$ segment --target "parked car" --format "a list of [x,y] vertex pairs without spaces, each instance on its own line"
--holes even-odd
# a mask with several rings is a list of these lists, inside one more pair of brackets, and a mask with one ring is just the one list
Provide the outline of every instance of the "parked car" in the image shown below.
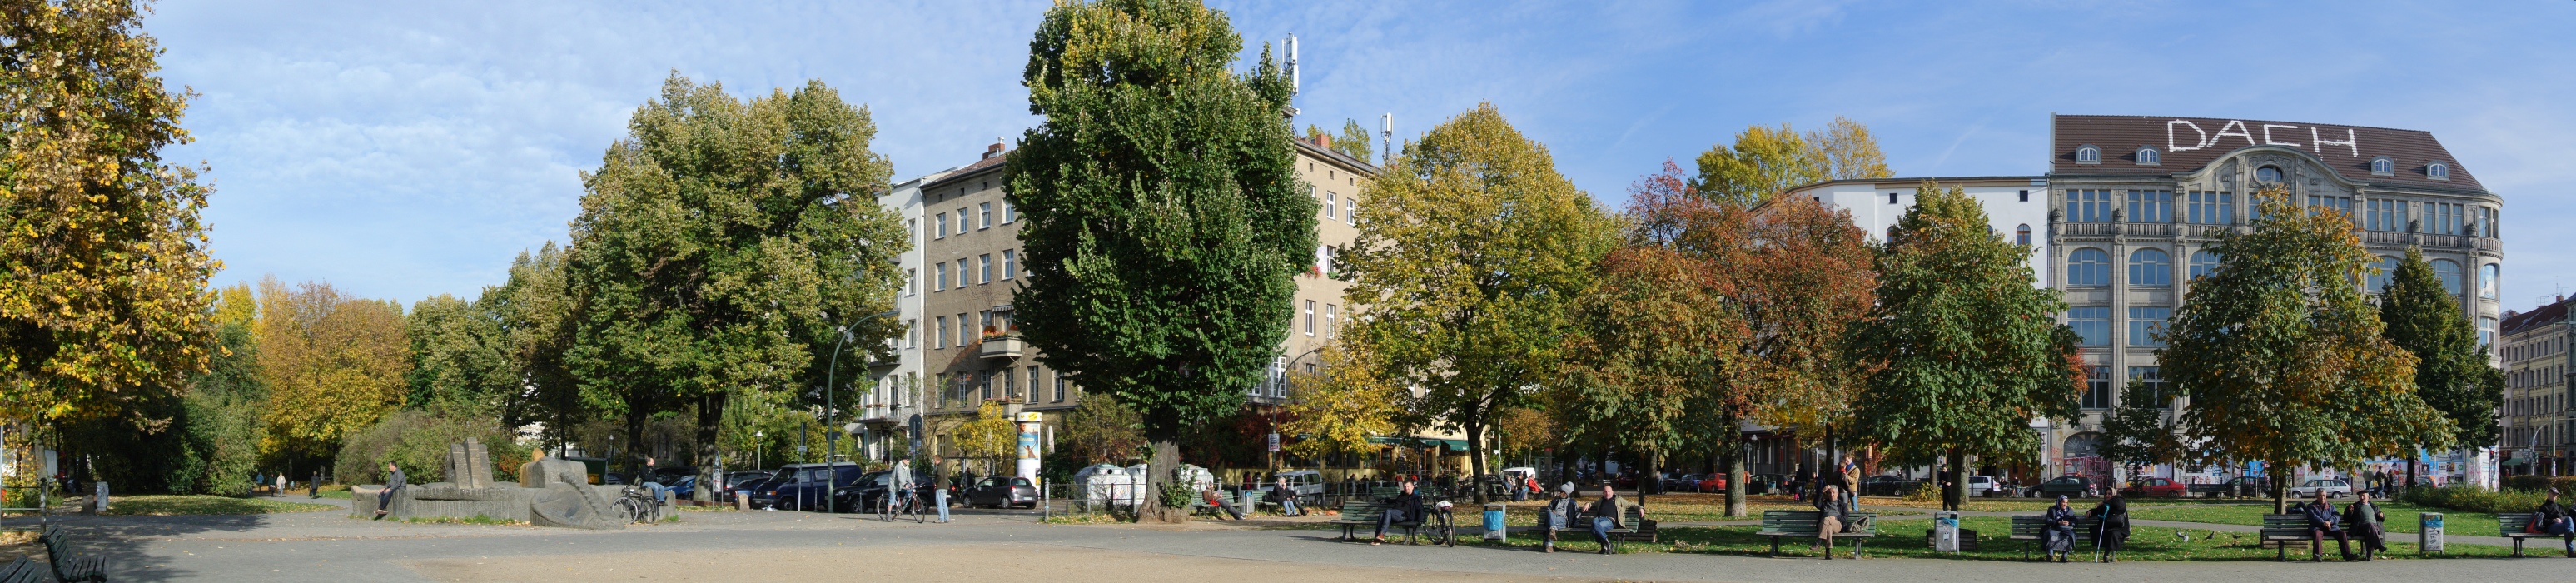
[[1968,477],[1966,495],[1971,496],[1986,496],[1988,492],[2001,489],[2000,484],[1996,479],[1990,476],[1972,475]]
[[[782,467],[779,483],[770,490],[770,506],[793,510],[824,509],[827,505],[826,500],[839,489],[852,487],[863,475],[862,466],[851,462],[795,464]],[[854,510],[834,503],[832,509],[845,512]]]
[[1861,491],[1863,495],[1897,496],[1903,494],[1906,487],[1911,481],[1895,476],[1883,476],[1870,476],[1862,480]]
[[1727,485],[1726,474],[1722,473],[1704,475],[1697,483],[1697,491],[1702,492],[1714,493],[1725,492]]
[[1017,507],[1024,505],[1034,508],[1039,501],[1039,493],[1030,480],[1018,477],[988,477],[980,480],[966,490],[966,503],[968,507],[983,506],[995,508]]
[[2187,486],[2169,479],[2151,477],[2134,480],[2122,490],[2122,495],[2130,497],[2161,497],[2178,498],[2183,496],[2187,491]]
[[1311,505],[1321,502],[1325,487],[1319,472],[1312,470],[1296,470],[1274,473],[1271,480],[1257,486],[1256,490],[1266,495],[1272,490],[1280,479],[1284,478],[1289,485],[1291,491],[1298,496],[1301,504]]
[[2102,484],[2099,479],[2079,476],[2062,476],[2045,481],[2032,488],[2033,495],[2044,498],[2059,496],[2084,497],[2094,494]]
[[1666,478],[1662,480],[1661,488],[1667,492],[1689,492],[1696,491],[1698,481],[1702,477],[1698,474],[1668,474]]
[[[852,486],[836,491],[836,506],[849,508],[859,512],[873,512],[880,508],[884,497],[893,481],[893,474],[891,470],[865,473]],[[929,476],[916,473],[914,494],[924,501],[933,500],[935,488]]]
[[2307,499],[2315,497],[2319,492],[2324,492],[2330,497],[2347,497],[2353,495],[2353,490],[2348,482],[2338,479],[2312,479],[2292,488],[2288,489],[2288,497],[2295,499]]
[[720,492],[723,499],[729,503],[739,491],[754,490],[768,482],[776,475],[776,470],[765,470],[763,471],[741,471],[729,472],[725,477],[724,486]]
[[1776,494],[1785,494],[1784,488],[1787,481],[1786,474],[1753,474],[1748,479],[1748,493]]

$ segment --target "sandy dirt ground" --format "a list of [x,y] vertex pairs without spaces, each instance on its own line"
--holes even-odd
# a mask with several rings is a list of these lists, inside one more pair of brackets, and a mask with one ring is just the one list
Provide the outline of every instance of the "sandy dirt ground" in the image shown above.
[[1045,581],[1051,583],[1193,583],[1250,578],[1316,583],[1590,581],[1597,579],[1532,577],[1297,563],[1107,550],[1044,544],[990,544],[804,549],[763,555],[734,550],[556,555],[542,558],[440,559],[403,562],[411,570],[434,581],[466,583],[518,583],[553,580],[604,581],[740,581],[744,580],[917,581]]

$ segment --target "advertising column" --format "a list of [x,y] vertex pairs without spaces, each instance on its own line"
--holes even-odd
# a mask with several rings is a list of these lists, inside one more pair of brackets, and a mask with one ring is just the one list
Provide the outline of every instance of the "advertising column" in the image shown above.
[[1033,484],[1037,483],[1041,457],[1039,434],[1043,418],[1041,413],[1031,412],[1022,412],[1015,419],[1018,430],[1018,452],[1016,472],[1017,477],[1027,479]]

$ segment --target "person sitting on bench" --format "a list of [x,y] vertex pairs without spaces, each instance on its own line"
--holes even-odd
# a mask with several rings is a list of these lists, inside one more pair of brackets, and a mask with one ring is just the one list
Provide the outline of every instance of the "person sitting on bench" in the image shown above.
[[1571,481],[1560,484],[1553,498],[1543,506],[1540,518],[1540,525],[1543,538],[1542,552],[1554,553],[1557,540],[1556,530],[1569,528],[1580,506],[1574,495],[1576,487]]
[[1629,528],[1633,526],[1625,524],[1626,511],[1639,506],[1626,499],[1617,497],[1612,486],[1605,483],[1602,487],[1602,497],[1592,504],[1590,511],[1593,516],[1592,531],[1600,547],[1598,554],[1611,554],[1610,530],[1624,528]]
[[1817,545],[1821,546],[1824,560],[1832,559],[1832,549],[1833,535],[1842,531],[1849,520],[1850,513],[1840,500],[1841,494],[1838,488],[1832,485],[1826,485],[1821,489],[1813,504],[1820,513]]
[[2571,509],[2557,500],[2561,492],[2556,488],[2548,489],[2546,500],[2535,509],[2532,522],[2527,529],[2533,532],[2560,535],[2566,547],[2567,557],[2576,558],[2576,535],[2576,521],[2576,516],[2571,516]]
[[1398,523],[1419,521],[1423,516],[1422,499],[1415,491],[1415,484],[1410,480],[1401,482],[1399,493],[1392,497],[1381,500],[1382,511],[1372,545],[1383,544],[1388,528]]
[[2350,536],[2340,524],[2340,515],[2328,501],[2328,492],[2321,488],[2316,492],[2314,502],[2300,506],[2301,513],[2307,518],[2312,546],[2312,560],[2322,562],[2322,540],[2327,537],[2337,539],[2341,556],[2348,562],[2356,559],[2350,548]]

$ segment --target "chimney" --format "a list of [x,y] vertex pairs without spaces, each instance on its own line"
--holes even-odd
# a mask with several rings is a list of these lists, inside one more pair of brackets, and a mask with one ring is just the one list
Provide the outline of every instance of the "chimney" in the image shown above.
[[1005,146],[1001,138],[997,138],[997,142],[989,146],[981,158],[991,158],[1000,155],[1004,150]]
[[1318,134],[1313,137],[1313,142],[1318,148],[1331,149],[1331,135],[1327,134]]

